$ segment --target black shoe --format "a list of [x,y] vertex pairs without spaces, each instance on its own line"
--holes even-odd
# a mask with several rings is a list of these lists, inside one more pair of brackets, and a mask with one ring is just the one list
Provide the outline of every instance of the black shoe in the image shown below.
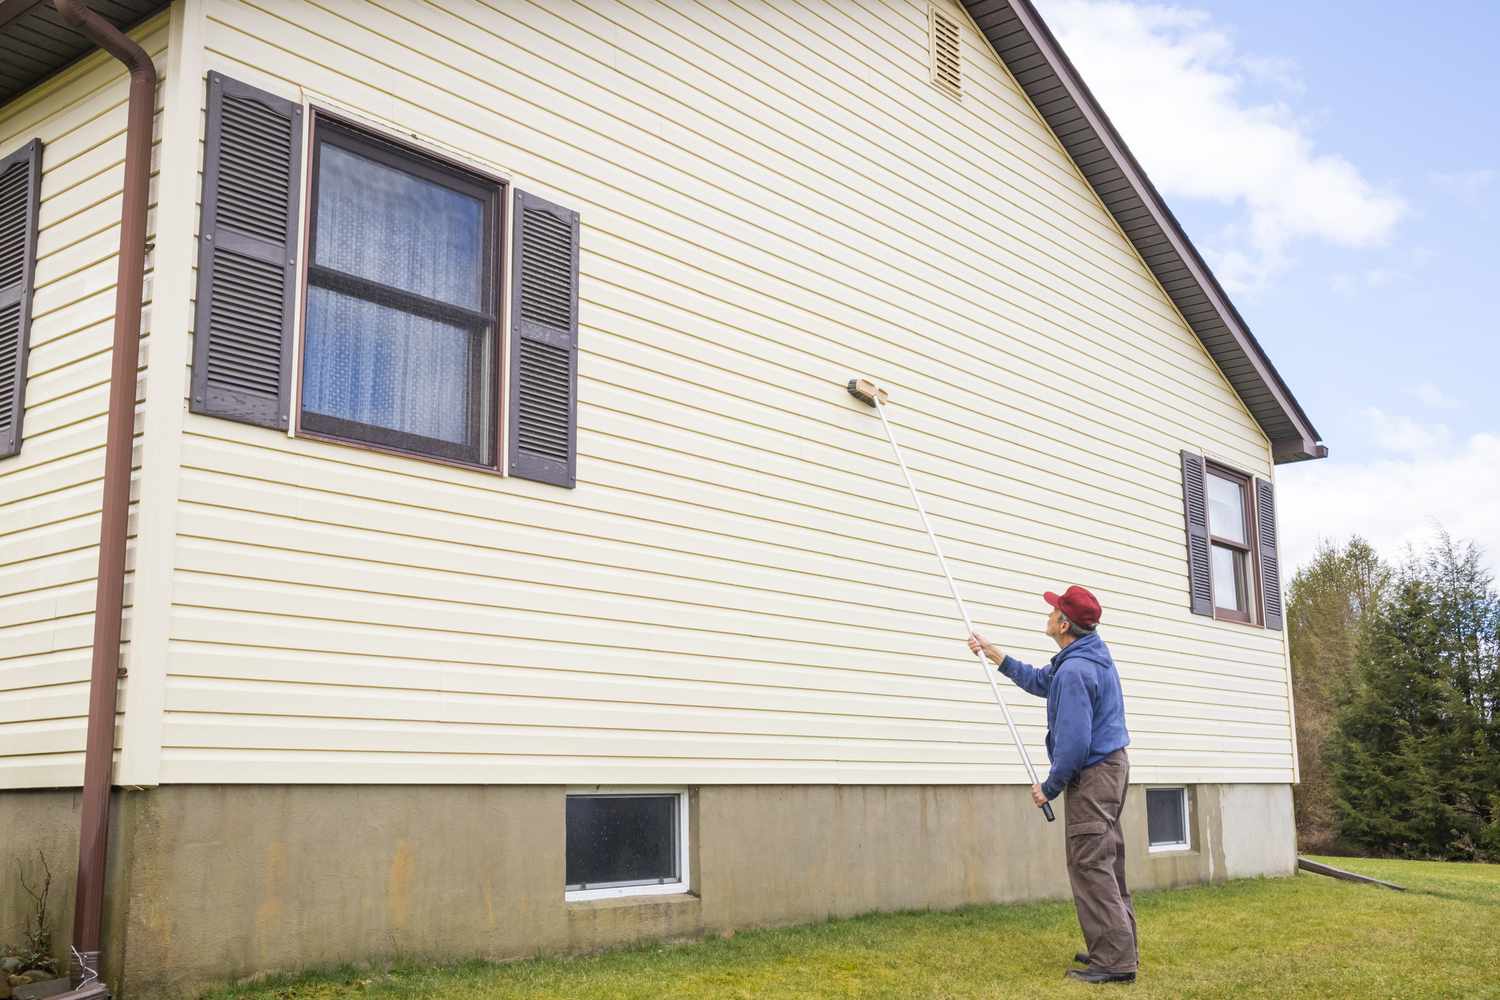
[[1136,972],[1113,973],[1092,969],[1070,970],[1064,976],[1086,983],[1095,984],[1120,983],[1133,983],[1136,979]]
[[1075,954],[1074,959],[1075,962],[1086,966],[1089,964],[1089,954],[1085,951],[1081,951]]

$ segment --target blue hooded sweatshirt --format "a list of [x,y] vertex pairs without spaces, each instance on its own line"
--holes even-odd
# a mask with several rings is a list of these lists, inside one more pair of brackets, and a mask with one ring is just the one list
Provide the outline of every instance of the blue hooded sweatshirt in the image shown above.
[[1048,728],[1046,747],[1052,767],[1041,789],[1049,801],[1059,795],[1078,772],[1129,744],[1120,681],[1109,650],[1096,632],[1075,640],[1057,653],[1046,668],[1038,669],[1006,655],[998,669],[1024,691],[1046,699]]

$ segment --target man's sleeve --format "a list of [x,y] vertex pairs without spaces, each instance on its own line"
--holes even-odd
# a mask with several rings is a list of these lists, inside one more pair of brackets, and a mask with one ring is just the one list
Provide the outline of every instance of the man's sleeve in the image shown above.
[[1062,669],[1052,679],[1052,683],[1057,689],[1057,714],[1053,729],[1053,750],[1051,771],[1042,786],[1043,793],[1050,800],[1059,795],[1084,764],[1091,743],[1093,706],[1081,671]]
[[1023,690],[1038,697],[1046,697],[1052,682],[1052,672],[1048,668],[1038,669],[1007,655],[1003,659],[998,669],[1004,675],[1010,679]]

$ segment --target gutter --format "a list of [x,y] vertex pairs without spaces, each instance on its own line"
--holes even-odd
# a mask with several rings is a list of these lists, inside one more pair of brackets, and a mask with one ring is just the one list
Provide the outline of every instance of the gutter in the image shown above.
[[80,0],[52,0],[57,12],[72,26],[127,67],[130,77],[120,232],[93,641],[72,951],[80,985],[68,997],[108,996],[100,981],[100,951],[118,686],[126,545],[145,259],[151,147],[157,73],[149,54]]

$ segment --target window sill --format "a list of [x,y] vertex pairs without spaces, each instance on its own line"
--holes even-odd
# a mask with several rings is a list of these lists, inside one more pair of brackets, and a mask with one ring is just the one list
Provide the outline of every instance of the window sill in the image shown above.
[[1213,616],[1216,621],[1229,623],[1257,629],[1263,628],[1262,624],[1257,621],[1238,616],[1232,613],[1226,613],[1216,608]]
[[1189,845],[1165,845],[1157,847],[1148,846],[1148,858],[1170,857],[1195,854],[1196,850]]
[[672,911],[692,909],[701,905],[700,897],[686,888],[669,893],[643,894],[586,899],[567,899],[564,904],[567,911],[573,913],[647,907],[662,907]]
[[504,477],[497,467],[474,463],[382,445],[305,429],[299,426],[294,431],[293,438],[312,440],[378,454],[389,455],[421,462],[471,471],[498,477]]

